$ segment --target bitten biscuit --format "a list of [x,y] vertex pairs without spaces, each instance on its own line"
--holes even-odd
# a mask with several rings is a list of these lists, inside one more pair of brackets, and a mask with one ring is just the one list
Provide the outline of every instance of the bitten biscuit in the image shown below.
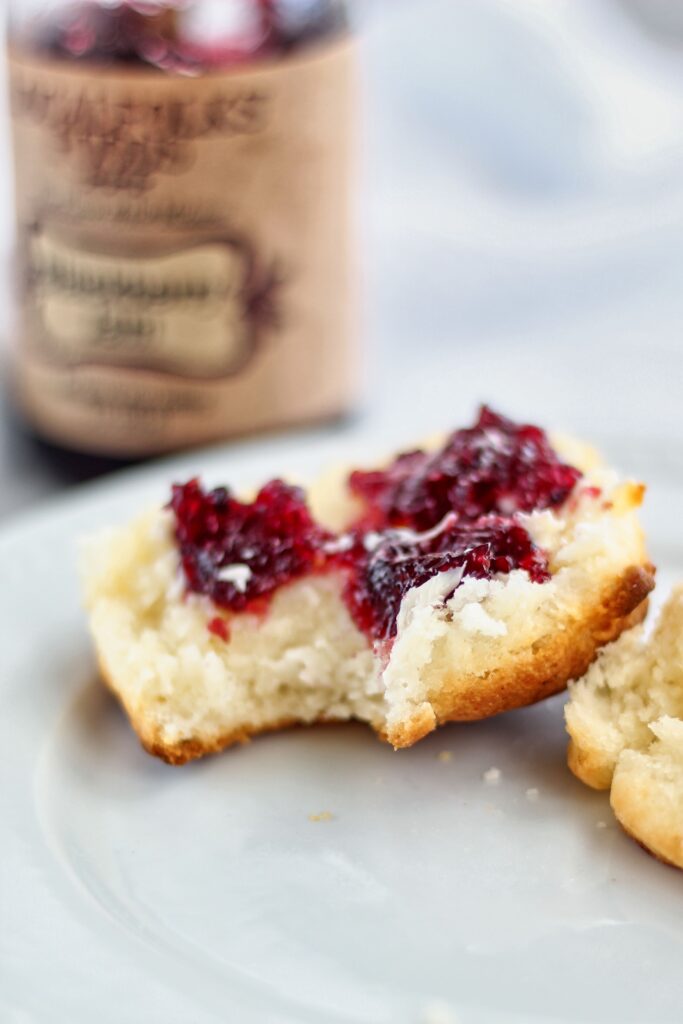
[[[408,747],[444,722],[480,719],[546,698],[586,671],[599,648],[642,619],[653,578],[637,517],[643,486],[618,480],[589,450],[567,439],[556,441],[555,448],[586,473],[562,507],[516,514],[515,519],[547,557],[549,579],[535,583],[521,567],[486,578],[464,577],[462,567],[443,570],[403,594],[391,643],[377,644],[356,622],[345,599],[346,576],[341,568],[303,575],[275,589],[265,610],[232,612],[221,608],[222,637],[211,628],[217,608],[206,595],[188,591],[174,532],[173,511],[154,507],[129,524],[96,537],[86,545],[83,572],[87,609],[103,678],[122,703],[145,748],[172,763],[181,763],[283,725],[360,719],[395,747]],[[317,520],[339,531],[358,514],[357,499],[349,494],[345,474],[337,473],[311,488],[308,501]]]

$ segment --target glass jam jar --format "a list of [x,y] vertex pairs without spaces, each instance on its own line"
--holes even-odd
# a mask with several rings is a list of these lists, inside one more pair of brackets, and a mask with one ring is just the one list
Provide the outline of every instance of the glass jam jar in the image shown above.
[[89,0],[30,3],[18,0],[11,6],[8,39],[17,223],[17,292],[16,395],[26,417],[41,436],[63,447],[122,458],[147,455],[266,427],[329,417],[347,409],[354,395],[354,317],[350,243],[351,155],[354,113],[353,52],[344,4],[331,0]]

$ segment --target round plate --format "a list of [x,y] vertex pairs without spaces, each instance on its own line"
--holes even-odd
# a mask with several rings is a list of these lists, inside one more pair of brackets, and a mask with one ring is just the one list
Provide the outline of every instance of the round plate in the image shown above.
[[[395,753],[360,725],[291,730],[182,768],[169,767],[143,753],[119,708],[98,682],[76,576],[77,537],[167,496],[170,481],[197,472],[245,487],[271,474],[308,477],[330,460],[354,458],[349,439],[324,433],[307,438],[264,441],[192,456],[111,478],[10,525],[0,535],[2,650],[0,745],[3,762],[0,960],[0,1018],[9,1021],[123,1021],[363,1024],[589,1022],[678,1022],[683,1002],[682,876],[643,853],[614,823],[606,795],[589,791],[572,778],[566,766],[561,698],[483,723],[445,727],[411,750]],[[645,516],[660,571],[660,594],[683,569],[683,547],[676,510],[683,503],[682,475],[630,447],[625,460],[636,473],[638,458],[652,483]],[[368,459],[367,442],[357,435],[354,449]],[[483,778],[492,766],[501,772],[496,785]]]

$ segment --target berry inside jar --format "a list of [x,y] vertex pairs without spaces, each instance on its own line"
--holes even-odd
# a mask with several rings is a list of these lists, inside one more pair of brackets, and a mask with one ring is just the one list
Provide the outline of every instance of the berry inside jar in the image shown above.
[[345,5],[334,0],[300,0],[294,3],[277,0],[223,0],[219,3],[202,0],[124,0],[116,4],[93,0],[77,0],[63,6],[56,15],[51,13],[36,17],[30,25],[30,47],[58,59],[82,63],[139,65],[170,73],[192,75],[256,60],[280,57],[320,39],[327,39],[346,29]]

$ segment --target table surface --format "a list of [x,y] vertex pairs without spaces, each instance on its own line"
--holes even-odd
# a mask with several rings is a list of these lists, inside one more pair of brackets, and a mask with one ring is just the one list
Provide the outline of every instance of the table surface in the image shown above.
[[[365,27],[361,39],[364,114],[360,252],[365,283],[366,386],[355,417],[334,429],[386,435],[398,443],[467,418],[479,400],[488,400],[515,414],[596,437],[609,449],[615,439],[657,437],[678,445],[683,435],[678,393],[683,376],[681,259],[683,230],[683,55],[638,29],[624,8],[595,0],[543,8],[530,0],[508,5],[502,0],[387,4]],[[5,390],[0,407],[0,517],[19,512],[112,466],[59,454],[34,441],[15,419]],[[0,159],[0,240],[8,267],[12,216],[7,143]],[[0,327],[9,339],[8,301]]]

